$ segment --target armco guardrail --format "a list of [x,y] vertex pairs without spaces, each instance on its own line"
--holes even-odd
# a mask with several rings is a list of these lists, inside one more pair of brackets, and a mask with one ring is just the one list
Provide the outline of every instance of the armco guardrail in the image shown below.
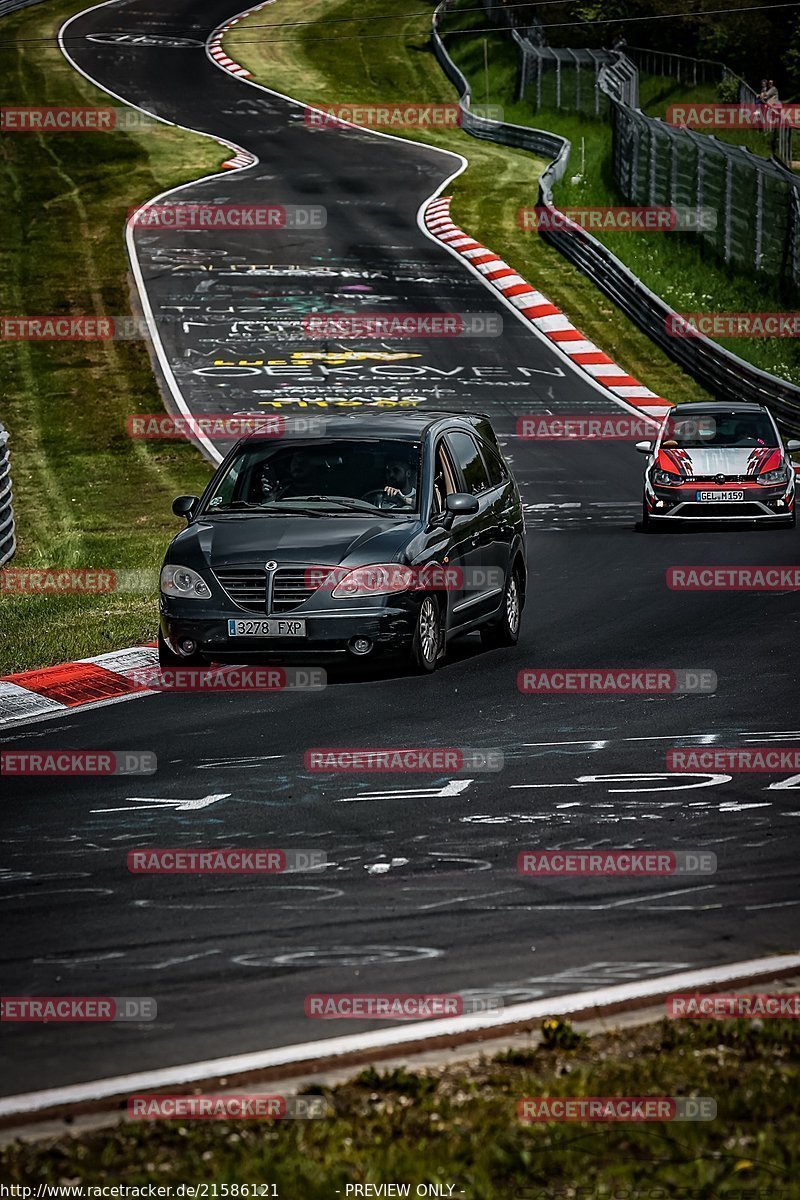
[[446,1],[434,11],[432,35],[434,52],[445,73],[457,89],[460,98],[461,126],[473,136],[518,148],[528,149],[546,158],[554,160],[566,150],[567,158],[569,153],[569,143],[559,135],[498,121],[473,113],[471,88],[466,78],[448,54],[438,31],[439,18],[445,7]]
[[[552,160],[539,179],[538,204],[551,212],[550,229],[539,234],[589,277],[617,306],[696,381],[720,398],[768,404],[785,432],[800,436],[800,388],[759,369],[704,336],[674,337],[668,331],[672,320],[680,316],[602,244],[580,226],[570,221],[554,206],[553,187],[567,172],[571,147],[569,140],[549,132],[479,117],[471,112],[472,96],[468,81],[449,55],[439,32],[440,19],[446,4],[440,4],[433,14],[432,41],[435,56],[459,93],[463,129],[474,136],[527,150]],[[510,32],[516,41],[521,35],[514,29]],[[552,224],[567,225],[566,229],[553,229]]]
[[8,433],[0,423],[0,567],[13,557],[16,547],[14,518],[13,514],[10,464],[8,446]]
[[11,14],[16,11],[32,5],[38,3],[42,2],[42,0],[0,0],[0,17]]

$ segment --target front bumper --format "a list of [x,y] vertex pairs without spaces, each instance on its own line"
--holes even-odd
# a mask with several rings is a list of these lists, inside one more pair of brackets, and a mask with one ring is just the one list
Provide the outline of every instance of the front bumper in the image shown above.
[[[163,638],[174,653],[180,653],[180,643],[187,639],[195,643],[198,653],[215,662],[301,661],[310,662],[334,661],[346,658],[367,659],[382,655],[403,653],[411,647],[416,619],[416,606],[410,601],[382,606],[354,606],[346,611],[318,611],[299,609],[283,616],[303,619],[306,624],[306,636],[301,638],[229,637],[228,619],[257,620],[258,615],[237,609],[197,612],[197,601],[179,602],[161,597],[160,625]],[[354,654],[351,643],[356,638],[368,638],[373,645],[369,654]]]
[[[645,502],[650,519],[660,521],[718,522],[723,521],[753,521],[765,523],[786,521],[794,513],[795,495],[793,486],[788,489],[785,484],[774,487],[731,485],[717,487],[701,483],[672,488],[652,487],[648,480],[645,489]],[[718,492],[722,498],[729,491],[743,491],[743,500],[730,501],[721,498],[717,501],[697,501],[696,491]]]

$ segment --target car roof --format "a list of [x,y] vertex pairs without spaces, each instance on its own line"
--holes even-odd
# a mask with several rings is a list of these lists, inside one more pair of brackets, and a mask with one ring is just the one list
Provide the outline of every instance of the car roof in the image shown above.
[[[419,441],[431,429],[437,425],[452,421],[458,421],[476,428],[479,423],[488,421],[487,417],[482,414],[427,409],[396,413],[346,413],[327,414],[303,412],[291,415],[299,418],[322,417],[325,423],[321,437],[328,438],[342,436],[361,438],[387,437],[394,440]],[[242,443],[273,440],[256,430],[242,438]],[[295,439],[289,427],[285,440],[312,440],[316,435],[298,432]]]
[[677,405],[671,411],[669,415],[673,415],[678,412],[682,413],[686,412],[699,413],[710,412],[764,412],[768,411],[764,405],[754,402],[746,402],[733,401],[729,402],[690,402]]

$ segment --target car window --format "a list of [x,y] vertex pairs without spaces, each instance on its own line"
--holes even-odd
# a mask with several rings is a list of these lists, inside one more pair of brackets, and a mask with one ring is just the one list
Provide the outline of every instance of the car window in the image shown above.
[[480,452],[476,443],[470,435],[460,431],[454,431],[446,435],[447,442],[462,472],[467,492],[474,494],[479,494],[490,487],[489,478]]
[[719,411],[711,413],[688,414],[679,412],[670,415],[665,425],[661,444],[666,448],[696,449],[701,448],[742,448],[762,446],[777,447],[778,440],[769,417],[765,413],[733,410],[729,412]]
[[488,445],[482,440],[480,446],[488,473],[491,487],[495,487],[503,483],[507,477],[506,469],[492,447]]
[[249,441],[244,443],[231,461],[218,472],[206,503],[206,510],[222,513],[236,507],[296,509],[312,507],[321,511],[418,511],[420,448],[418,443],[382,438],[332,438],[313,441]]

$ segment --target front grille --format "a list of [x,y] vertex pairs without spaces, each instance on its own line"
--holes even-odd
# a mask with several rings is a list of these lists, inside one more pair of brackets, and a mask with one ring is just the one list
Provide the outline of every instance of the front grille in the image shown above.
[[[739,484],[747,482],[753,482],[755,477],[752,475],[725,475],[725,484]],[[718,486],[724,486],[717,483],[716,475],[695,475],[690,477],[692,483],[714,483]]]
[[221,585],[233,601],[240,607],[248,611],[264,614],[266,610],[266,572],[262,569],[250,567],[217,569],[215,573]]
[[271,612],[276,613],[286,612],[297,608],[312,596],[317,589],[317,584],[311,581],[311,577],[315,573],[313,569],[301,567],[299,568],[280,568],[275,571],[273,582]]
[[680,515],[688,515],[703,516],[709,518],[764,516],[764,510],[760,505],[745,501],[735,501],[717,504],[712,502],[698,503],[684,503],[681,507]]

